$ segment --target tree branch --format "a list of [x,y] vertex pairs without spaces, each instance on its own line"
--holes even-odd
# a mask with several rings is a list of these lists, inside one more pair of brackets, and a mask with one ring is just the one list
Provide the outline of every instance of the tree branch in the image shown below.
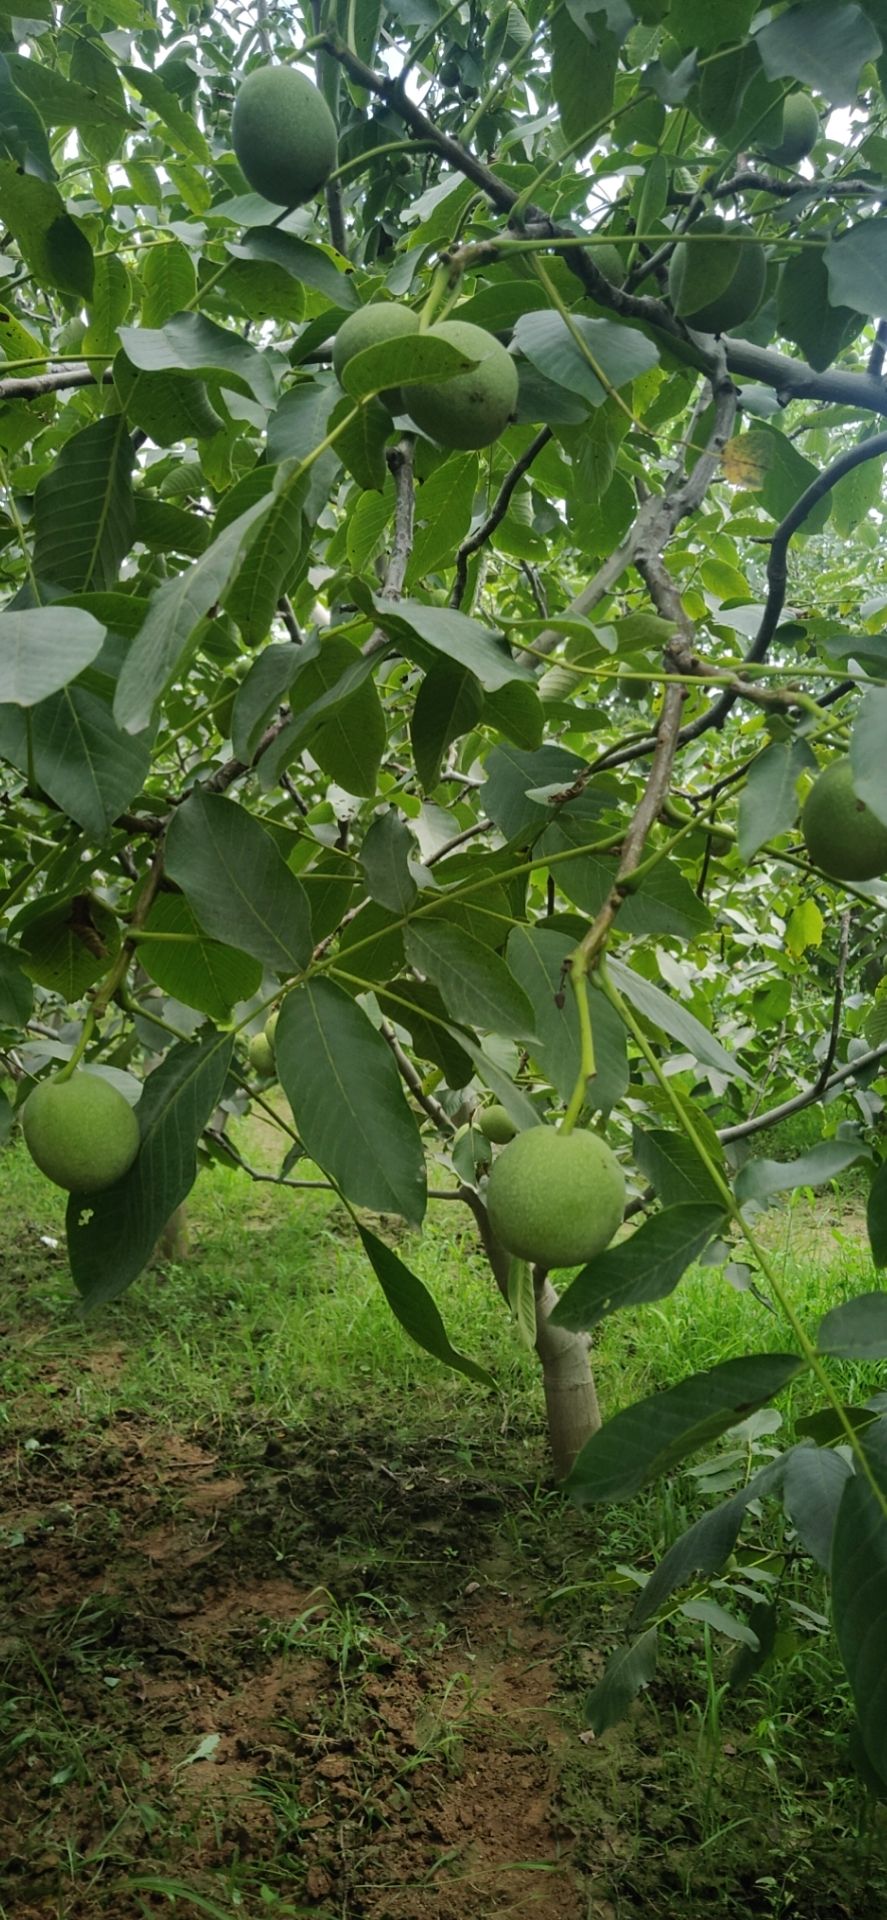
[[106,368],[99,374],[90,366],[80,363],[68,365],[40,374],[0,379],[0,401],[15,399],[34,399],[51,392],[101,383],[110,383],[113,377],[112,368]]
[[468,535],[457,550],[455,579],[450,598],[450,607],[460,608],[467,582],[468,561],[490,538],[505,516],[516,487],[532,465],[538,455],[552,438],[552,429],[545,425],[535,437],[505,476],[495,501],[486,518],[473,533]]
[[[763,615],[756,635],[745,657],[747,664],[760,662],[765,658],[781,617],[787,588],[787,556],[790,542],[818,502],[826,496],[844,475],[870,459],[883,457],[887,452],[887,430],[845,451],[811,483],[779,525],[772,538],[767,567],[768,591]],[[728,689],[712,707],[684,730],[683,742],[697,737],[705,731],[722,726],[739,695],[735,689]]]
[[456,1126],[436,1099],[425,1092],[418,1072],[401,1047],[389,1022],[382,1021],[380,1032],[390,1048],[403,1081],[423,1109],[439,1130],[448,1135],[455,1134]]
[[814,1103],[836,1087],[864,1072],[887,1058],[887,1041],[848,1062],[831,1074],[822,1086],[819,1080],[778,1105],[752,1118],[718,1130],[718,1137],[722,1144],[745,1138],[776,1125],[782,1120]]
[[394,535],[385,574],[383,590],[386,595],[397,598],[402,592],[406,573],[412,551],[414,534],[414,441],[411,435],[404,435],[398,443],[387,455],[387,463],[394,479],[396,500]]
[[[719,350],[720,367],[712,377],[715,402],[713,425],[706,448],[689,475],[682,468],[672,476],[663,493],[650,496],[641,506],[629,534],[564,610],[564,617],[585,617],[610,591],[624,572],[645,556],[660,553],[683,518],[698,508],[718,471],[721,456],[734,428],[737,403],[736,391],[725,370],[723,352]],[[533,643],[533,650],[520,656],[524,662],[531,662],[537,655],[550,653],[563,637],[558,629],[545,629]]]

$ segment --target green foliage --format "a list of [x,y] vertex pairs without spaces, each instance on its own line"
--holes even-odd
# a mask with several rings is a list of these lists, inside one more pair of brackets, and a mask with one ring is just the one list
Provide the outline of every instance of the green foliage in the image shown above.
[[[388,1217],[420,1224],[432,1180],[467,1205],[522,1334],[584,1366],[583,1332],[610,1314],[649,1327],[700,1256],[714,1289],[740,1285],[774,1299],[788,1352],[703,1356],[666,1406],[623,1408],[579,1457],[581,1499],[627,1498],[811,1368],[823,1398],[784,1477],[788,1522],[834,1577],[838,1634],[873,1771],[884,1770],[864,1646],[878,1626],[886,1502],[863,1441],[881,1409],[844,1400],[834,1369],[882,1356],[881,1309],[870,1301],[809,1335],[755,1217],[776,1197],[875,1163],[867,1216],[874,1261],[887,1258],[883,1171],[886,646],[876,572],[883,454],[880,317],[887,311],[883,22],[876,6],[719,7],[652,0],[535,15],[500,7],[483,27],[418,5],[244,24],[228,3],[186,21],[119,1],[101,33],[69,8],[3,17],[0,51],[0,523],[5,605],[0,617],[0,1036],[4,1138],[22,1108],[116,1072],[142,1078],[139,1155],[113,1186],[68,1209],[68,1254],[77,1289],[96,1305],[137,1280],[204,1155],[224,1157],[254,1070],[280,1073],[281,1180],[305,1157],[344,1201],[394,1315],[438,1359],[477,1380],[478,1364],[451,1344],[425,1286],[385,1243]],[[621,1658],[591,1713],[601,1729],[652,1670],[653,1638]],[[508,1256],[586,1266],[541,1330],[532,1278]],[[756,1659],[778,1640],[703,1593],[685,1603]],[[738,1508],[676,1558],[708,1580],[738,1535]],[[849,1602],[844,1502],[868,1554],[873,1602]],[[817,1116],[792,1158],[773,1158],[756,1135]],[[804,171],[803,182],[763,179],[746,154]],[[75,1055],[73,1081],[46,1079]]]

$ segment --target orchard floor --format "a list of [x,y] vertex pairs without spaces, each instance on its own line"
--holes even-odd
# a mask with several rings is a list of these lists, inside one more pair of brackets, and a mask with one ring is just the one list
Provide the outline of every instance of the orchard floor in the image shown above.
[[[887,1908],[884,1816],[867,1817],[846,1760],[847,1706],[828,1639],[813,1636],[783,1680],[762,1679],[736,1700],[720,1694],[730,1661],[716,1652],[709,1685],[700,1641],[682,1642],[628,1722],[596,1743],[582,1728],[582,1696],[618,1639],[627,1611],[622,1563],[645,1567],[693,1493],[687,1480],[609,1518],[603,1530],[566,1507],[548,1480],[535,1376],[483,1280],[466,1229],[442,1206],[410,1254],[439,1299],[452,1337],[495,1372],[498,1399],[437,1368],[401,1337],[353,1245],[347,1222],[324,1197],[281,1194],[217,1172],[202,1177],[193,1206],[194,1246],[187,1265],[150,1275],[123,1301],[85,1323],[66,1275],[57,1198],[13,1149],[0,1161],[0,1591],[0,1916],[7,1920],[140,1920],[154,1914],[248,1920],[672,1920],[714,1915],[880,1920]],[[728,1351],[773,1337],[749,1296],[723,1295],[707,1335],[701,1275],[681,1308],[604,1336],[599,1373],[608,1405],[629,1398]],[[845,1203],[801,1217],[802,1280],[816,1308],[872,1281]]]

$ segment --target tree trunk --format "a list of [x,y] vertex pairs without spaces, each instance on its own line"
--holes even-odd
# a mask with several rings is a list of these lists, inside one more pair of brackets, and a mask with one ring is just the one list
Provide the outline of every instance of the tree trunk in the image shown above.
[[160,1235],[154,1254],[154,1262],[163,1261],[171,1263],[182,1263],[189,1253],[189,1236],[187,1203],[183,1201],[175,1210]]
[[[550,1316],[559,1296],[549,1279],[543,1276],[536,1284],[536,1350],[542,1366],[550,1446],[557,1478],[564,1479],[581,1449],[602,1424],[590,1362],[589,1336],[550,1325]],[[486,1208],[476,1191],[466,1186],[459,1191],[475,1217],[480,1237],[498,1288],[508,1302],[509,1256],[492,1235]]]
[[557,1477],[562,1480],[568,1474],[580,1450],[601,1425],[599,1406],[590,1364],[588,1336],[550,1325],[550,1315],[559,1297],[547,1276],[536,1289],[536,1350],[542,1364],[550,1443]]

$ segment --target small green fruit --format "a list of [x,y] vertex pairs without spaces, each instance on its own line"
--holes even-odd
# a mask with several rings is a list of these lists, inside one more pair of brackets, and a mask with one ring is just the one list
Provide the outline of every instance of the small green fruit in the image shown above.
[[810,858],[824,873],[838,880],[859,881],[874,878],[887,873],[887,828],[855,793],[850,760],[843,758],[831,762],[819,775],[807,798],[802,815],[802,830]]
[[252,1037],[249,1044],[248,1055],[250,1064],[261,1078],[271,1078],[275,1071],[275,1062],[273,1050],[264,1031]]
[[514,360],[492,333],[471,323],[453,319],[428,328],[427,337],[445,340],[479,364],[449,380],[438,384],[422,383],[409,387],[406,397],[409,413],[421,430],[443,446],[467,450],[485,447],[500,437],[513,413],[518,398],[518,375]]
[[761,126],[755,142],[765,158],[773,164],[782,167],[794,167],[812,151],[820,131],[819,117],[814,101],[804,91],[789,94]]
[[541,1125],[520,1133],[495,1160],[486,1193],[489,1218],[495,1238],[511,1253],[546,1269],[571,1266],[591,1259],[609,1243],[623,1219],[625,1197],[624,1174],[612,1151],[598,1135],[585,1130],[566,1134]]
[[669,295],[674,311],[694,330],[709,333],[722,333],[750,318],[760,304],[766,280],[766,258],[763,247],[751,237],[749,228],[737,222],[727,223],[715,214],[699,219],[692,230],[694,239],[679,242],[672,255],[668,275]]
[[276,1031],[279,1018],[279,1010],[273,1010],[264,1027],[264,1035],[269,1045],[273,1048],[275,1040]]
[[[394,303],[378,303],[360,309],[349,315],[340,327],[334,339],[332,357],[334,370],[341,385],[346,366],[355,355],[368,348],[418,331],[419,317],[411,308]],[[392,414],[404,411],[406,403],[399,388],[384,390],[379,397]]]
[[129,1170],[139,1152],[140,1130],[136,1113],[120,1091],[108,1081],[95,1074],[81,1070],[65,1081],[55,1077],[42,1081],[29,1096],[22,1110],[22,1128],[27,1149],[37,1166],[55,1185],[73,1192],[87,1194],[109,1188]]
[[571,701],[582,684],[583,674],[563,665],[555,665],[545,670],[537,683],[537,691],[543,704],[556,704]]
[[337,153],[337,130],[324,97],[310,80],[288,65],[270,65],[250,71],[238,89],[232,118],[231,135],[235,155],[249,186],[273,203],[290,208],[301,205],[314,197],[335,166]]
[[505,1108],[498,1104],[492,1104],[480,1112],[475,1118],[475,1123],[482,1135],[493,1144],[503,1145],[513,1140],[518,1130]]

